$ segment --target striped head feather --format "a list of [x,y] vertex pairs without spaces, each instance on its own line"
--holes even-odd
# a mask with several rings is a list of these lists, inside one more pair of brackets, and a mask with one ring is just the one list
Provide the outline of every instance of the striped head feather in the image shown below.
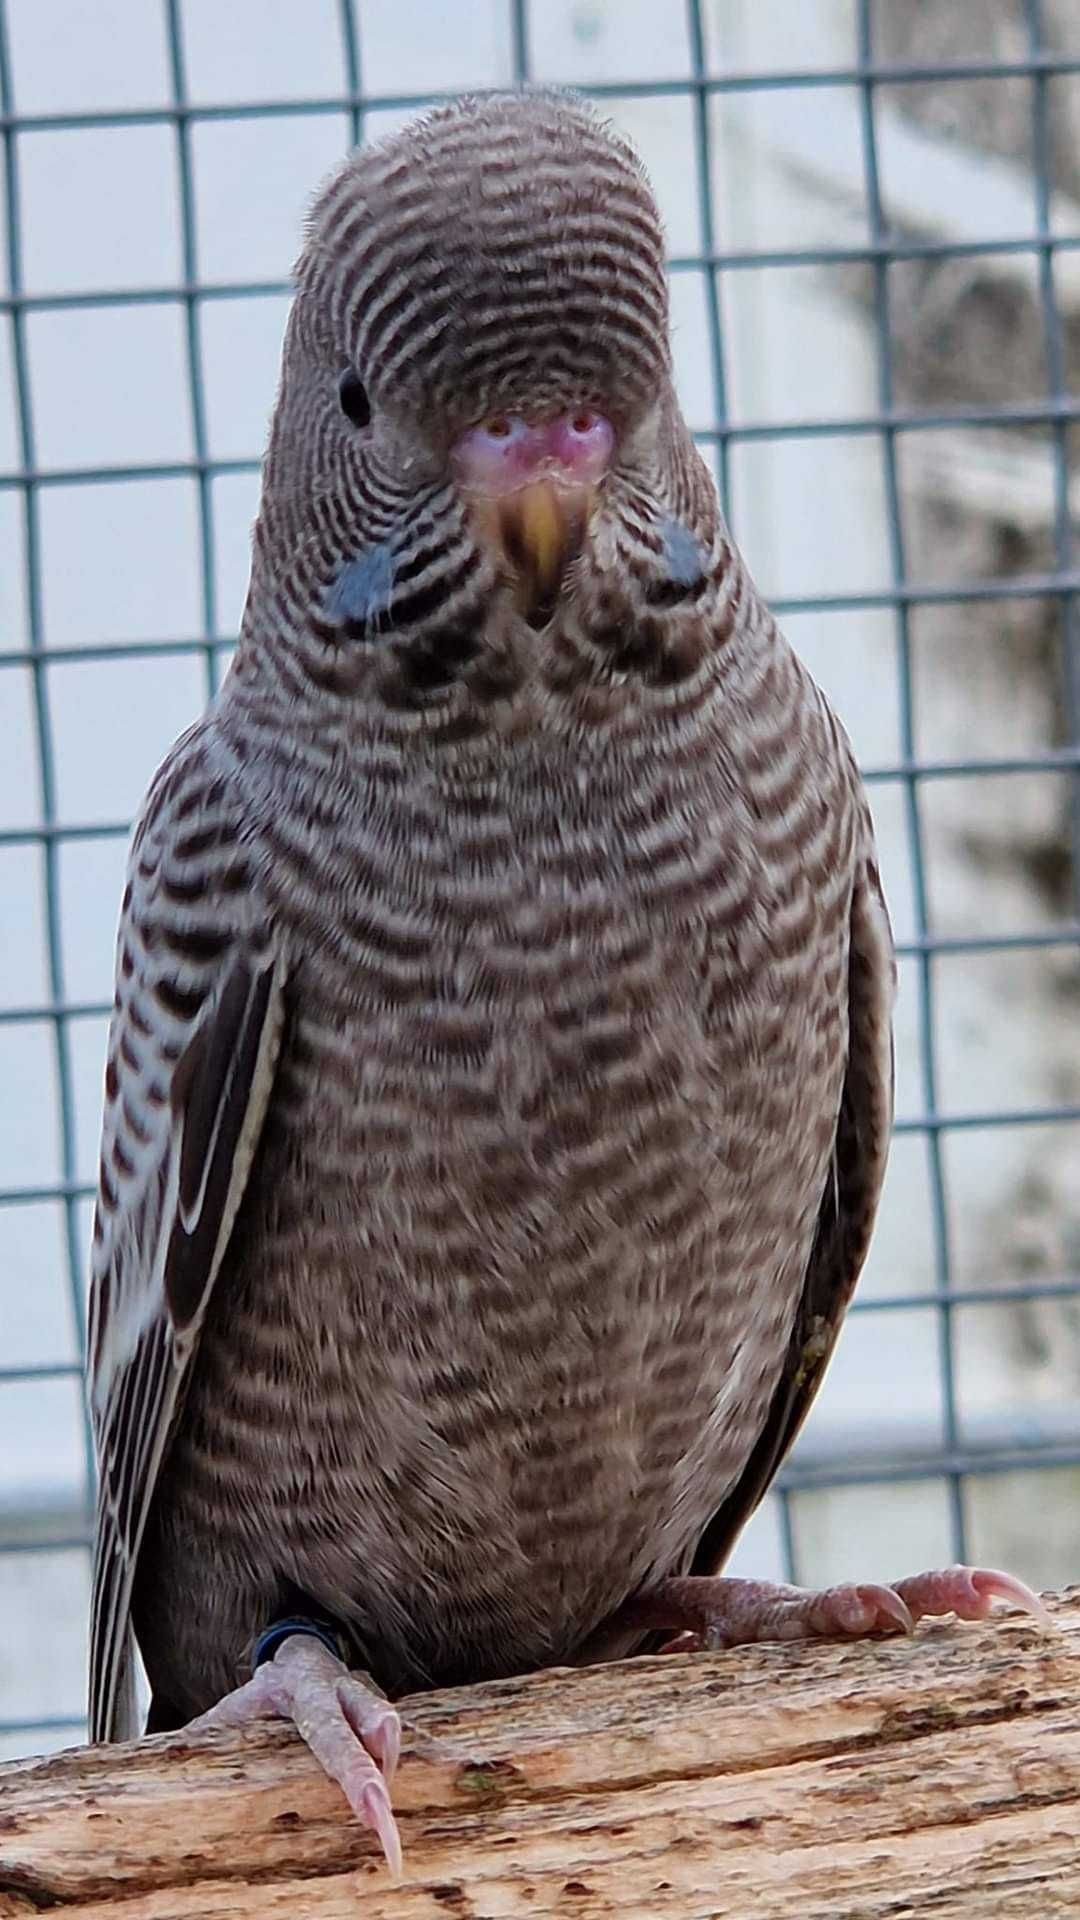
[[556,642],[577,683],[621,672],[690,672],[709,648],[700,618],[713,610],[730,555],[711,483],[679,412],[672,384],[661,219],[633,150],[575,96],[540,92],[461,99],[347,159],[315,201],[299,263],[267,460],[238,670],[259,678],[268,664],[293,703],[313,690],[428,709],[470,692],[487,702],[512,694]]
[[651,404],[669,366],[662,231],[653,199],[634,153],[583,104],[564,95],[528,94],[465,99],[417,121],[401,135],[353,154],[316,201],[297,272],[301,310],[313,340],[361,371],[373,408],[413,422],[436,448],[486,413],[581,403],[615,411],[625,426]]

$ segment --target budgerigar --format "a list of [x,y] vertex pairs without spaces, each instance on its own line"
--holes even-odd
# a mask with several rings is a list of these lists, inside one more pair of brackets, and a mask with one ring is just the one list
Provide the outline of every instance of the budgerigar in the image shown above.
[[634,1650],[656,1629],[710,1643],[904,1626],[923,1611],[983,1615],[995,1595],[1038,1606],[1009,1576],[966,1570],[813,1594],[719,1577],[726,1553],[784,1457],[818,1387],[868,1244],[890,1132],[892,951],[866,802],[845,733],[756,593],[674,396],[659,215],[633,152],[580,101],[542,92],[459,101],[348,160],[317,199],[297,270],[239,647],[223,688],[155,777],[135,832],[120,927],[93,1252],[91,1383],[100,1472],[90,1692],[94,1738],[132,1732],[133,1640],[150,1676],[153,1728],[279,1712],[290,1717],[398,1862],[388,1787],[400,1736],[393,1698],[409,1690]]

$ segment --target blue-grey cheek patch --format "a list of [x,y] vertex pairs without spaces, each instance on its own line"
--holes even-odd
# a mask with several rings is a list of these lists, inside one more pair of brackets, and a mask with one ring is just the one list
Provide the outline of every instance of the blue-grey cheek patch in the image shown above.
[[668,517],[661,524],[660,529],[668,575],[673,584],[689,587],[704,577],[708,563],[708,557],[696,539],[683,524],[673,517]]
[[390,541],[368,547],[356,558],[346,563],[328,590],[324,614],[332,622],[374,626],[390,610],[394,573],[394,550]]

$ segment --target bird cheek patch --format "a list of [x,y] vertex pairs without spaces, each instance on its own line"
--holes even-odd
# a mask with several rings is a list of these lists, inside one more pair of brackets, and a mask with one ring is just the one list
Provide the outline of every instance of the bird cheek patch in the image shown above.
[[670,582],[677,586],[690,587],[703,580],[708,566],[708,557],[695,537],[679,520],[672,516],[664,519],[660,526],[664,560]]
[[394,572],[394,552],[391,543],[384,542],[367,547],[358,557],[346,563],[328,590],[324,609],[325,619],[335,624],[378,631],[385,625],[391,607]]

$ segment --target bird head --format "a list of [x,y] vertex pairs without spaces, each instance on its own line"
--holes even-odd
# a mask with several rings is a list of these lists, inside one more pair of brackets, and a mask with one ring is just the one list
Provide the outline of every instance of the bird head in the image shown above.
[[560,622],[570,604],[625,562],[686,586],[703,575],[714,529],[716,504],[673,397],[661,224],[642,170],[630,147],[572,95],[530,93],[461,99],[349,158],[316,200],[300,257],[255,547],[276,574],[293,569],[290,599],[314,603],[313,631],[329,647],[386,639],[426,662],[430,687],[443,685],[469,662],[496,608],[534,632]]

